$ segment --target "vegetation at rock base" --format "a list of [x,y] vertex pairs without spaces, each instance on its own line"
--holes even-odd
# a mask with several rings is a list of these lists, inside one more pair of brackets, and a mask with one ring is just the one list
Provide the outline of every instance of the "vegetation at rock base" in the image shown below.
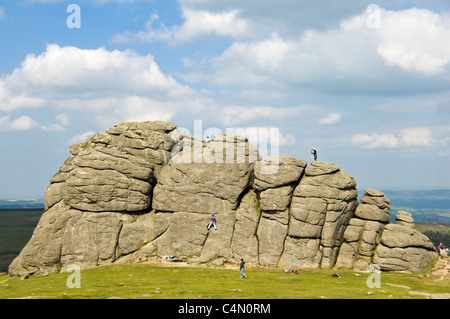
[[416,228],[420,231],[430,239],[436,248],[442,242],[446,248],[450,248],[450,223],[430,222],[421,223],[416,225]]
[[13,298],[58,299],[102,299],[114,297],[130,299],[230,299],[314,299],[319,298],[342,299],[406,299],[427,298],[423,293],[434,294],[450,293],[450,279],[440,280],[431,274],[432,266],[419,274],[381,273],[380,278],[380,288],[368,288],[367,279],[373,273],[356,273],[351,270],[300,270],[299,275],[291,275],[280,269],[257,267],[246,268],[247,279],[241,279],[238,268],[220,268],[190,267],[190,265],[175,265],[168,263],[142,263],[140,264],[112,265],[80,271],[80,288],[67,288],[67,281],[71,273],[57,273],[45,277],[33,276],[24,280],[15,279],[9,280],[8,275],[0,275],[0,299]]

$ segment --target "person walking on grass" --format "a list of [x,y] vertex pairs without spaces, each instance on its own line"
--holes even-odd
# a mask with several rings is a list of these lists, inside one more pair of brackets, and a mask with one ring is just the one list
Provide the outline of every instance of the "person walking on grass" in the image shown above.
[[245,266],[245,261],[244,263],[243,259],[241,259],[240,266],[240,278],[246,278],[246,274],[244,274]]
[[446,253],[445,246],[441,243],[443,242],[441,242],[438,247],[439,252],[441,257],[446,255]]
[[211,226],[214,226],[214,229],[217,230],[216,225],[216,219],[213,213],[211,216],[211,220],[207,227],[207,230],[209,230]]

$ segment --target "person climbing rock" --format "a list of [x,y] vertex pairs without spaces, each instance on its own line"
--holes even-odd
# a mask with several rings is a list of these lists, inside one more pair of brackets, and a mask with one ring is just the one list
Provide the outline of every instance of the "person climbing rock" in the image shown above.
[[213,213],[211,216],[211,220],[207,227],[208,231],[212,225],[213,227],[214,225],[214,229],[217,230],[216,225],[216,219]]

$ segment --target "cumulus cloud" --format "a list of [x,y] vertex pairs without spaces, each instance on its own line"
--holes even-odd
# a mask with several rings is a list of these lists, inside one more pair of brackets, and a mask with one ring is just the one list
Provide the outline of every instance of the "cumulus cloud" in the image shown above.
[[238,88],[243,92],[251,88],[254,96],[259,92],[267,97],[268,92],[278,92],[277,96],[289,94],[294,91],[311,89],[330,94],[378,94],[397,95],[413,93],[424,93],[447,90],[450,80],[448,69],[450,57],[450,18],[446,15],[435,13],[429,10],[416,8],[394,11],[380,8],[380,28],[371,28],[369,23],[371,13],[366,11],[354,16],[343,20],[338,24],[325,30],[308,29],[299,33],[297,37],[284,37],[275,32],[264,38],[238,39],[219,55],[204,61],[203,75],[196,71],[192,78],[217,85],[223,88]]
[[70,121],[68,114],[64,113],[60,114],[59,114],[55,116],[55,119],[61,123],[62,125],[67,126],[69,125]]
[[220,111],[221,124],[230,126],[257,121],[259,122],[263,120],[277,121],[282,120],[286,121],[293,118],[298,118],[301,116],[304,118],[311,116],[317,112],[321,107],[319,106],[307,104],[293,107],[254,106],[246,106],[234,105],[223,107]]
[[[7,113],[35,109],[52,109],[57,112],[56,119],[60,125],[46,128],[55,131],[69,125],[70,114],[75,112],[104,125],[110,125],[120,120],[148,120],[152,119],[169,120],[179,111],[188,112],[198,110],[200,96],[190,88],[180,84],[170,76],[163,74],[152,55],[142,56],[132,51],[109,51],[103,48],[91,50],[68,46],[48,45],[45,52],[39,55],[29,54],[18,69],[0,79],[0,110]],[[18,125],[4,117],[4,127],[14,128]],[[28,128],[39,125],[28,120]]]
[[412,72],[416,72],[428,75],[443,73],[450,60],[450,43],[444,39],[450,39],[450,20],[448,16],[443,16],[425,9],[412,8],[408,10],[398,11],[393,11],[383,10],[381,17],[381,24],[379,42],[377,51],[387,64],[399,67],[404,70]]
[[364,148],[377,148],[381,147],[394,148],[399,145],[399,141],[397,137],[391,134],[369,134],[371,135],[365,134],[357,134],[351,139],[354,144],[360,145]]
[[9,115],[5,115],[7,116],[0,117],[0,130],[3,131],[18,131],[29,130],[34,128],[38,126],[37,122],[34,121],[34,120],[27,116],[22,116],[16,119],[11,121]]
[[53,124],[46,126],[38,124],[35,120],[30,117],[25,115],[21,116],[17,119],[11,120],[9,115],[0,117],[0,132],[15,131],[27,131],[35,129],[50,132],[62,132],[65,130],[62,126],[57,124]]
[[[140,94],[147,94],[162,98],[168,98],[189,93],[190,89],[177,83],[172,77],[163,75],[152,55],[141,56],[129,50],[123,51],[109,51],[103,48],[92,50],[82,49],[70,46],[64,47],[53,44],[47,46],[46,51],[40,55],[30,54],[26,57],[21,66],[14,71],[4,79],[0,81],[0,98],[3,91],[17,92],[13,96],[19,96],[29,94],[29,98],[37,99],[33,105],[37,105],[43,101],[38,99],[50,96],[62,98],[73,98],[131,93]],[[0,110],[10,107],[5,101],[0,101]],[[16,107],[24,107],[30,102],[26,101]]]
[[236,38],[241,37],[248,37],[252,32],[247,21],[243,19],[239,18],[239,10],[230,10],[218,12],[213,12],[202,10],[196,10],[182,7],[184,23],[180,26],[167,27],[163,24],[155,28],[154,23],[159,20],[158,14],[152,14],[146,25],[145,30],[135,33],[126,32],[114,35],[111,41],[115,43],[140,42],[167,41],[174,43],[183,43],[190,42],[199,38],[212,35],[217,36]]
[[339,113],[329,113],[328,116],[319,120],[319,124],[324,125],[329,125],[334,124],[340,122],[342,117],[341,116]]
[[422,147],[431,146],[434,142],[434,140],[429,129],[424,127],[420,127],[416,128],[412,128],[402,129],[398,135],[392,134],[358,134],[352,137],[352,143],[354,144],[368,149],[383,148],[413,147]]
[[432,145],[433,141],[433,138],[429,129],[424,127],[421,127],[417,128],[413,128],[403,129],[400,133],[400,138],[402,142],[403,145],[408,146],[428,146]]

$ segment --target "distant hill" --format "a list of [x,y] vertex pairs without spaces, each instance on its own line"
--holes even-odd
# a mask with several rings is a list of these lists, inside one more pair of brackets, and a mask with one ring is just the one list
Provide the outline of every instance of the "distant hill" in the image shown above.
[[43,199],[38,200],[34,199],[31,199],[27,200],[0,200],[0,209],[44,209],[45,205]]
[[415,228],[427,236],[433,243],[435,247],[439,247],[439,243],[443,243],[446,248],[450,248],[450,223],[428,222],[416,224]]
[[382,190],[387,198],[390,200],[391,216],[391,222],[394,222],[397,211],[403,210],[411,213],[416,223],[429,222],[450,222],[450,190]]

